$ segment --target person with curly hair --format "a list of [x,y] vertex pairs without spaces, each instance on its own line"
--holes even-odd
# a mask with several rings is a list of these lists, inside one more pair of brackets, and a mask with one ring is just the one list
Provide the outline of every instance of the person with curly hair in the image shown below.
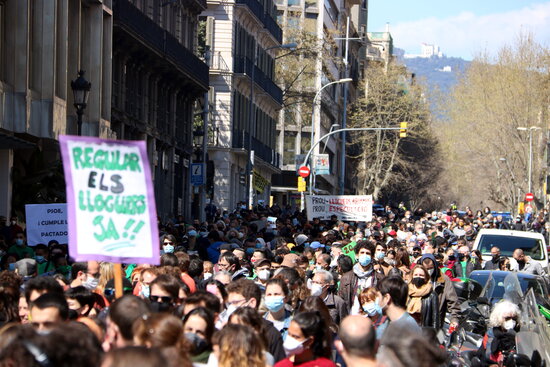
[[248,326],[237,324],[227,324],[223,329],[214,334],[213,340],[214,352],[218,361],[218,367],[266,367],[265,350],[262,342],[255,330]]

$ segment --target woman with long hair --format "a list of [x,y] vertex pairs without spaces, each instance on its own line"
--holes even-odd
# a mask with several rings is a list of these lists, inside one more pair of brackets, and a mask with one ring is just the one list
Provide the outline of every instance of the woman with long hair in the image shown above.
[[331,333],[323,318],[319,312],[305,312],[297,314],[291,323],[284,346],[287,357],[275,364],[275,367],[337,367],[331,360],[332,350],[331,351],[332,340]]
[[266,363],[271,366],[274,364],[274,357],[267,351],[268,343],[266,335],[266,323],[262,319],[258,312],[253,308],[249,307],[240,307],[232,313],[228,321],[229,324],[237,324],[246,326],[251,328],[257,333],[259,338],[262,343],[265,352]]
[[266,363],[263,345],[257,333],[251,328],[247,326],[236,324],[227,324],[223,329],[215,333],[213,338],[214,352],[218,361],[218,367],[265,367]]
[[110,262],[107,262],[103,261],[101,262],[100,263],[100,275],[97,288],[96,288],[99,293],[103,293],[105,286],[109,280],[114,278],[114,264]]
[[268,310],[263,317],[267,320],[271,321],[275,327],[281,334],[284,340],[286,337],[292,318],[292,312],[288,309],[284,307],[289,300],[289,290],[285,280],[278,278],[274,279],[270,279],[266,284],[264,303]]
[[165,313],[152,313],[154,314],[145,315],[140,319],[136,320],[133,325],[134,341],[135,344],[150,348],[171,349],[168,354],[175,354],[177,358],[170,360],[171,366],[188,367],[192,366],[189,357],[190,344],[184,336],[183,329],[183,322],[175,316]]
[[430,280],[430,275],[427,269],[421,265],[416,265],[413,269],[411,282],[409,284],[409,299],[407,303],[407,312],[417,321],[420,326],[427,327],[431,327],[437,329],[441,328],[441,322],[439,314],[439,302],[437,293],[435,292]]
[[186,338],[192,345],[190,352],[191,356],[191,360],[195,363],[207,363],[212,350],[212,336],[215,330],[214,315],[207,309],[202,307],[198,307],[189,312],[185,317],[183,321],[183,331]]
[[377,340],[380,340],[382,335],[386,328],[388,324],[387,317],[383,315],[382,309],[379,303],[379,299],[381,299],[381,295],[379,291],[374,287],[369,287],[369,288],[362,290],[359,296],[359,300],[361,305],[360,313],[371,320],[375,328],[376,332],[376,336]]
[[401,271],[403,279],[408,280],[411,271],[410,269],[411,265],[409,253],[405,247],[400,247],[402,248],[397,249],[396,253],[395,262],[396,262],[395,267]]
[[311,294],[304,280],[305,277],[300,275],[297,269],[291,268],[282,268],[275,272],[274,279],[279,278],[283,279],[287,285],[290,291],[290,302],[291,307],[295,310],[299,308],[301,303]]

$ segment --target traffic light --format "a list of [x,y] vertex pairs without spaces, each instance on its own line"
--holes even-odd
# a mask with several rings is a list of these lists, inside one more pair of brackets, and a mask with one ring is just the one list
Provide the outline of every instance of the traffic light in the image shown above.
[[306,190],[306,180],[302,177],[298,176],[298,180],[297,184],[298,188],[298,192],[305,192]]
[[401,122],[400,125],[400,132],[399,137],[401,138],[405,138],[407,135],[407,127],[408,123],[406,122]]
[[239,176],[239,181],[241,185],[246,185],[246,177],[245,173],[240,173]]

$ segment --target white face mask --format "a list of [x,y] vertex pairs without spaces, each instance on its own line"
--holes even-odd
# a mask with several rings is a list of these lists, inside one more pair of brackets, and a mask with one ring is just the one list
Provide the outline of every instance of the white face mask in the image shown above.
[[91,291],[95,290],[97,287],[100,279],[89,276],[88,275],[85,281],[84,281],[82,285],[87,289]]
[[265,281],[269,279],[270,277],[270,271],[267,269],[263,269],[258,272],[258,278],[263,281]]
[[433,276],[434,270],[434,269],[428,269],[428,272],[431,278],[432,274]]
[[208,273],[203,273],[203,279],[206,280],[211,278],[212,277],[212,273],[210,273],[206,272]]
[[510,320],[505,321],[503,325],[504,329],[509,330],[510,330],[514,329],[516,325],[516,321],[512,319]]
[[301,342],[292,337],[288,335],[287,336],[283,344],[283,346],[288,357],[295,355],[301,354],[304,350],[305,349],[303,345],[305,341],[305,340]]
[[323,286],[322,286],[319,284],[313,283],[311,286],[311,291],[310,289],[311,295],[312,296],[319,296],[322,294],[323,290]]

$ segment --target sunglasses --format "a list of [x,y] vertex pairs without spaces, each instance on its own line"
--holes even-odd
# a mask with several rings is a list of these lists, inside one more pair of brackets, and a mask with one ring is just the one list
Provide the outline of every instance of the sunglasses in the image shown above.
[[515,316],[508,316],[504,318],[506,320],[504,321],[512,320],[516,320],[517,322],[517,317]]
[[172,301],[172,297],[166,296],[158,296],[150,295],[148,299],[152,302],[171,303]]

